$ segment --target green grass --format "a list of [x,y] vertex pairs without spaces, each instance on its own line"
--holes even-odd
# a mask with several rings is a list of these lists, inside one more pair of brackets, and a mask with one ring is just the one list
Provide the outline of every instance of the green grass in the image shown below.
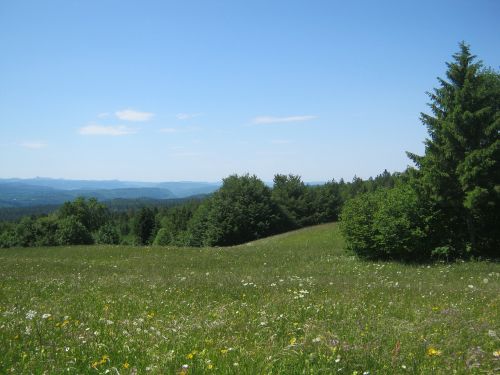
[[0,373],[48,373],[173,374],[177,373],[252,374],[364,374],[409,374],[496,373],[500,367],[500,325],[500,264],[484,262],[428,265],[409,265],[360,261],[344,252],[342,239],[336,225],[330,224],[301,230],[235,247],[196,249],[96,246],[0,250]]

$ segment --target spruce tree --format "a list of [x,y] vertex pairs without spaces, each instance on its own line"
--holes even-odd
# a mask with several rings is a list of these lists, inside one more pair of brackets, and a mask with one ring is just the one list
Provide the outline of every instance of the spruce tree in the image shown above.
[[470,51],[469,46],[462,42],[458,53],[453,55],[453,61],[447,64],[446,80],[439,78],[440,86],[428,94],[431,100],[429,104],[432,114],[421,114],[421,120],[427,128],[429,137],[425,142],[425,156],[407,153],[418,167],[416,183],[422,198],[428,201],[432,207],[433,242],[440,248],[446,247],[457,256],[468,254],[497,256],[500,251],[500,234],[498,228],[500,223],[500,76],[496,71],[482,69],[482,64]]

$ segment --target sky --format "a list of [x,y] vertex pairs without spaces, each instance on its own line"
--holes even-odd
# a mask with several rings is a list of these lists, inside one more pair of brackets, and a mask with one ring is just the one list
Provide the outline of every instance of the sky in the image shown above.
[[403,171],[410,163],[404,151],[423,154],[426,130],[419,120],[420,112],[428,112],[426,92],[436,87],[460,41],[464,40],[486,65],[498,69],[500,62],[500,2],[496,0],[404,1],[298,1],[136,0],[37,1],[7,0],[0,1],[0,178],[46,177],[76,179],[156,181],[218,181],[231,174],[251,173],[269,182],[276,173],[299,174],[305,182],[375,176],[384,170]]

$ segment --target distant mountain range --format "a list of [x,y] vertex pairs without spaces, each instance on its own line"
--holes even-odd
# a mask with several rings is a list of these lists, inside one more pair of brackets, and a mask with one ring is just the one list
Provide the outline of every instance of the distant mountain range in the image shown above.
[[117,199],[138,199],[142,198],[157,199],[172,199],[209,194],[217,190],[222,185],[218,183],[181,181],[183,182],[161,182],[157,183],[145,182],[133,182],[114,180],[101,181],[93,180],[73,180],[42,178],[32,179],[0,179],[0,207],[23,207],[60,204],[80,196],[89,197],[94,197],[101,201],[105,201]]

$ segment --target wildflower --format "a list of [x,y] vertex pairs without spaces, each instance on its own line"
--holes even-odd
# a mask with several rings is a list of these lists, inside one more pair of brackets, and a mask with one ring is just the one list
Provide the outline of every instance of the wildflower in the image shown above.
[[297,340],[295,337],[292,337],[289,342],[290,346],[294,346]]
[[26,318],[27,320],[31,320],[36,316],[37,312],[32,310],[29,310],[26,314]]
[[194,356],[193,353],[190,353],[186,355],[186,359],[190,359],[189,360],[193,359]]
[[221,354],[226,354],[228,351],[228,349],[222,349],[220,350]]
[[493,356],[496,358],[500,358],[500,350],[497,350],[493,352]]
[[314,343],[317,343],[321,341],[321,339],[319,336],[315,338],[311,341]]
[[51,317],[51,314],[50,313],[46,313],[42,315],[42,319],[46,319]]
[[125,360],[125,363],[121,366],[125,369],[128,369],[130,365],[127,360],[126,362]]
[[212,363],[209,363],[207,366],[208,369],[211,370],[212,370],[214,366],[213,365]]
[[440,356],[442,353],[442,351],[437,349],[433,347],[429,347],[427,350],[427,355],[431,357],[434,356]]

